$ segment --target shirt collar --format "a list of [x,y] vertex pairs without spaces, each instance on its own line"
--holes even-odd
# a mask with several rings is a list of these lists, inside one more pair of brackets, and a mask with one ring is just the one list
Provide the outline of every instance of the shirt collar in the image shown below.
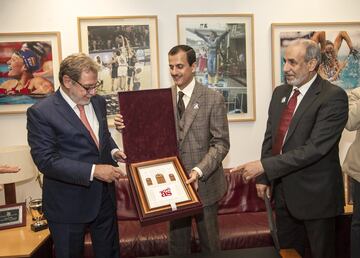
[[77,104],[72,100],[62,88],[61,86],[60,89],[60,93],[64,99],[70,106],[72,109],[76,109],[77,108]]
[[190,99],[195,86],[195,78],[193,78],[191,82],[182,90],[179,89],[179,87],[177,87],[177,94],[180,91],[182,91],[186,97],[187,95],[188,99],[189,97]]
[[312,79],[300,87],[299,88],[295,86],[293,86],[293,92],[296,88],[297,89],[299,90],[301,95],[304,96],[312,84],[315,80],[317,76],[315,74]]

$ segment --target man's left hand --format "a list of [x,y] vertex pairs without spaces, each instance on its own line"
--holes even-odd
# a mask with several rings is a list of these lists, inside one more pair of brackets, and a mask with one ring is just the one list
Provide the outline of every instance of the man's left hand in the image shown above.
[[113,154],[114,159],[115,159],[119,162],[120,162],[124,163],[126,158],[126,154],[123,152],[119,150],[117,151]]
[[186,184],[191,184],[192,182],[196,191],[198,190],[198,181],[199,175],[197,171],[193,170],[192,170],[189,175],[189,179],[186,182]]
[[229,171],[232,172],[238,172],[242,173],[242,177],[244,182],[246,183],[250,181],[251,179],[255,178],[260,175],[264,173],[264,169],[261,162],[258,160],[256,161],[254,161],[243,164],[234,168]]
[[122,128],[123,129],[125,128],[124,119],[123,121],[123,116],[121,114],[117,114],[116,116],[115,114],[114,120],[114,124],[117,131],[122,132]]

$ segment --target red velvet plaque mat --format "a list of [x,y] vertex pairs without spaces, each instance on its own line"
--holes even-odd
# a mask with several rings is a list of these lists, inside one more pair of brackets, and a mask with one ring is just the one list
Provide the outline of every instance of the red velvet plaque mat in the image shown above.
[[118,94],[119,100],[120,112],[124,119],[125,127],[122,131],[124,152],[127,154],[127,163],[132,163],[172,156],[177,156],[177,144],[175,124],[174,111],[170,87],[165,89],[160,89],[120,92]]

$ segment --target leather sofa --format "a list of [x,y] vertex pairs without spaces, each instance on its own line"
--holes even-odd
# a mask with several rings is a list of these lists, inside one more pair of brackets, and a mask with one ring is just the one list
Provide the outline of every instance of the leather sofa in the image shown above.
[[[263,201],[257,197],[254,183],[245,184],[239,174],[231,174],[227,171],[225,172],[228,183],[228,191],[221,201],[219,207],[219,223],[221,247],[224,250],[269,246],[273,245],[268,224],[265,206]],[[127,177],[118,181],[116,186],[117,196],[117,211],[121,256],[123,258],[130,258],[144,256],[164,255],[168,254],[167,250],[168,238],[168,223],[164,222],[142,227],[139,222],[135,206],[130,192],[129,183]],[[90,235],[88,233],[85,238],[85,257],[94,257],[92,248]],[[194,223],[192,235],[192,251],[195,252],[199,251],[199,240]]]
[[[271,246],[273,243],[269,228],[268,223],[265,205],[263,201],[257,197],[254,181],[245,185],[239,173],[231,174],[227,171],[225,171],[226,178],[228,182],[228,190],[219,205],[219,216],[218,214],[221,246],[222,250],[249,248]],[[117,205],[117,213],[119,232],[120,249],[122,258],[130,258],[160,255],[167,255],[168,233],[168,223],[164,222],[147,226],[141,226],[138,220],[137,212],[130,191],[129,183],[127,178],[123,178],[116,183]],[[346,258],[350,257],[350,236],[351,214],[345,214],[338,217],[336,221],[337,240],[336,243],[336,257],[341,258]],[[88,233],[85,237],[85,258],[94,257],[90,235]],[[192,235],[192,252],[199,252],[199,240],[194,223]],[[308,249],[304,258],[312,258]]]

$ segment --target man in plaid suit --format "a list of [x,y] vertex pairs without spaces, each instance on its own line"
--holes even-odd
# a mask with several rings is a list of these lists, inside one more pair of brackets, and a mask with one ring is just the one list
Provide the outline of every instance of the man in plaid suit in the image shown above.
[[[185,45],[177,45],[168,52],[170,72],[175,84],[172,88],[174,107],[176,117],[177,129],[178,152],[182,163],[189,176],[187,183],[193,183],[198,192],[203,205],[203,213],[194,216],[196,222],[200,240],[201,252],[206,253],[220,250],[219,233],[217,219],[218,202],[226,192],[227,186],[222,166],[222,162],[228,152],[230,144],[226,109],[223,97],[220,93],[205,87],[195,80],[194,75],[196,68],[196,55],[194,49]],[[174,255],[182,255],[190,253],[191,245],[191,224],[192,216],[170,221],[169,254]],[[178,98],[182,95],[181,100]]]

